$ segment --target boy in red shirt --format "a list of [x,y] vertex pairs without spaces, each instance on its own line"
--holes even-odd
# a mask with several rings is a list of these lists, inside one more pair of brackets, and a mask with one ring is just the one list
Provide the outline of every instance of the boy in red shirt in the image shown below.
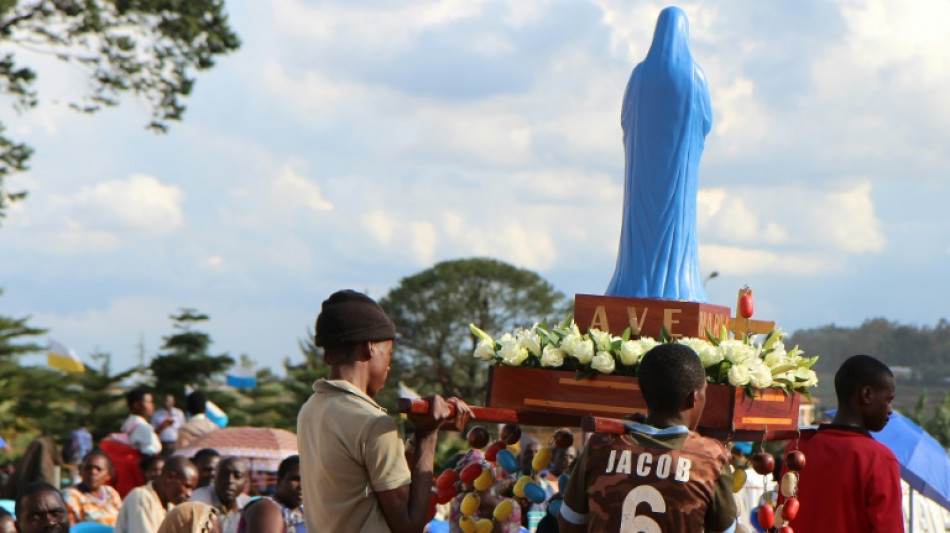
[[[800,473],[798,493],[800,511],[791,525],[795,532],[862,533],[867,532],[902,533],[904,529],[899,465],[893,452],[869,435],[884,428],[892,411],[891,406],[895,389],[893,374],[884,363],[868,355],[855,355],[846,360],[835,375],[835,387],[838,404],[838,410],[832,423],[822,425],[815,431],[803,435],[797,446],[806,455],[807,465]],[[788,445],[789,452],[795,448],[795,440]]]

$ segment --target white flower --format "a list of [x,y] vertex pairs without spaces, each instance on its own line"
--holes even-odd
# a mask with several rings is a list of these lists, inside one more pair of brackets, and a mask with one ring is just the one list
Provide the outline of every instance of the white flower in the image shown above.
[[736,364],[744,363],[756,355],[756,349],[739,340],[731,339],[720,342],[719,350],[723,358],[731,363]]
[[773,349],[765,355],[764,361],[771,367],[774,368],[778,366],[786,364],[788,361],[787,353],[783,343],[779,341],[773,344]]
[[738,364],[731,367],[728,372],[728,380],[730,385],[737,387],[747,385],[750,381],[750,371],[748,366],[740,364]]
[[572,332],[566,335],[562,340],[560,344],[560,347],[566,354],[573,355],[575,347],[583,340],[583,336],[578,333]]
[[583,364],[589,364],[593,358],[595,350],[593,340],[585,339],[575,345],[571,354]]
[[611,348],[612,338],[610,332],[605,332],[595,328],[591,328],[589,332],[589,336],[595,344],[598,351],[609,351]]
[[623,365],[634,365],[638,363],[645,353],[643,345],[638,340],[629,340],[622,343],[620,349],[620,359]]
[[795,370],[789,370],[784,372],[777,375],[773,374],[773,381],[778,381],[776,380],[782,379],[786,380],[792,383],[795,383]]
[[600,351],[591,359],[591,368],[605,374],[611,374],[615,369],[615,362],[613,356],[609,353],[605,351]]
[[539,334],[533,329],[520,329],[516,331],[516,338],[521,346],[525,347],[529,352],[536,356],[540,356],[542,352],[541,347]]
[[648,337],[640,337],[639,341],[645,353],[647,352],[659,344],[655,339]]
[[478,343],[474,352],[474,356],[480,359],[488,361],[494,359],[495,353],[494,342],[483,339]]
[[551,345],[546,345],[541,356],[541,365],[548,367],[559,367],[563,365],[565,356],[564,351]]
[[781,343],[784,336],[785,336],[785,332],[780,328],[777,328],[768,336],[767,341],[763,347],[766,349],[770,349],[775,343]]
[[507,333],[499,340],[500,348],[497,353],[503,360],[507,364],[511,366],[519,366],[528,356],[528,350],[522,346],[514,337]]
[[795,377],[803,379],[806,381],[796,383],[796,388],[807,388],[816,386],[818,382],[818,378],[816,372],[808,368],[800,367],[795,372]]
[[768,365],[764,363],[761,359],[753,359],[749,369],[749,381],[753,387],[760,388],[766,388],[772,385],[773,379],[771,371]]
[[708,368],[719,363],[723,358],[721,353],[715,346],[708,342],[698,338],[684,338],[677,342],[688,346],[696,352],[700,359],[704,368]]

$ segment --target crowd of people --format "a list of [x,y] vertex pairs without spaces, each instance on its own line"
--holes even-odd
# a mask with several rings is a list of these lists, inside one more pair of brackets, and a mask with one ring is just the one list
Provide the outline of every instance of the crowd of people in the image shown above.
[[[77,460],[74,484],[62,490],[44,480],[18,483],[13,515],[0,510],[0,533],[65,532],[79,523],[93,522],[114,528],[115,533],[219,532],[223,533],[422,532],[431,526],[436,444],[441,428],[465,429],[473,413],[461,399],[427,395],[428,411],[406,414],[414,430],[405,442],[394,419],[374,399],[387,381],[396,333],[393,323],[374,300],[356,291],[339,291],[324,301],[316,323],[315,344],[323,348],[330,375],[313,384],[314,395],[300,408],[297,431],[299,453],[280,462],[274,494],[250,496],[250,466],[244,457],[223,457],[215,449],[202,449],[189,458],[173,453],[191,447],[200,436],[218,428],[203,416],[206,399],[200,390],[188,395],[188,417],[174,406],[174,397],[164,397],[162,409],[155,411],[152,393],[145,389],[130,390],[126,398],[130,414],[119,431],[93,447],[85,427],[71,433],[63,448],[66,461]],[[519,441],[519,471],[515,476],[499,474],[495,483],[479,491],[483,517],[503,498],[512,498],[512,480],[525,475],[545,491],[543,503],[531,503],[520,497],[511,513],[493,523],[493,532],[707,531],[721,533],[752,531],[746,515],[767,484],[745,499],[734,496],[733,468],[748,468],[749,446],[738,445],[729,452],[721,442],[698,435],[696,428],[705,405],[706,377],[698,356],[688,346],[661,343],[644,356],[638,368],[639,386],[647,405],[647,415],[628,423],[625,435],[594,433],[574,447],[559,448],[544,469],[532,464],[541,443],[527,434]],[[869,436],[887,424],[895,383],[888,367],[872,357],[861,355],[847,359],[834,378],[839,407],[833,422],[803,436],[796,445],[808,458],[808,467],[799,473],[799,511],[790,524],[797,532],[903,532],[899,469],[893,453]],[[440,512],[450,532],[462,531],[459,494]],[[447,467],[457,469],[485,461],[480,451],[472,450]],[[122,451],[133,450],[142,460],[131,466]],[[135,479],[134,487],[115,483],[116,479]]]
[[5,486],[15,498],[14,513],[0,512],[0,533],[9,530],[7,524],[21,532],[65,532],[81,523],[102,524],[116,533],[261,533],[265,532],[296,533],[304,531],[299,455],[288,456],[279,465],[272,494],[250,496],[251,484],[250,466],[244,457],[223,457],[215,448],[200,449],[190,458],[174,454],[192,445],[202,436],[219,428],[204,416],[206,400],[203,391],[195,391],[187,397],[188,418],[174,406],[174,396],[166,395],[162,410],[155,410],[152,392],[144,388],[136,388],[126,393],[126,403],[130,413],[118,432],[103,439],[96,449],[84,424],[69,434],[62,446],[64,481],[70,484],[61,490],[47,464],[55,463],[55,445],[47,438],[41,438],[31,446],[21,463],[21,476],[11,475]]

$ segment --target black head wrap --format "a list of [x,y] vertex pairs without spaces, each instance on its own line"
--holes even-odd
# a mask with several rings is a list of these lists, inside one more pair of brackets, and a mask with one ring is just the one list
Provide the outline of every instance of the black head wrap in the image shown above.
[[316,321],[315,345],[321,346],[390,340],[395,338],[395,327],[385,312],[374,300],[362,293],[351,290],[343,290],[335,293],[322,303],[322,309]]

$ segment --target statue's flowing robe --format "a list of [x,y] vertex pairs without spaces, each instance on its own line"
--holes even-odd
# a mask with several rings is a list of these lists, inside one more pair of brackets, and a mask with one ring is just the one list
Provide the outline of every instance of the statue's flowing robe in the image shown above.
[[688,23],[684,13],[677,8],[666,8],[660,15],[650,49],[646,57],[634,70],[626,88],[621,115],[625,153],[625,187],[622,229],[616,270],[605,294],[612,296],[656,298],[705,302],[706,297],[699,271],[696,214],[698,170],[705,139],[712,126],[711,104],[704,73],[692,57],[688,44]]

